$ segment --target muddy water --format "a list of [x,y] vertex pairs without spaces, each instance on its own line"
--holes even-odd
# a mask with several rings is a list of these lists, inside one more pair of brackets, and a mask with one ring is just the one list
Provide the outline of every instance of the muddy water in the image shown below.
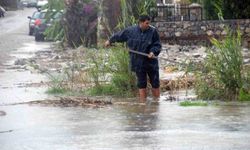
[[0,104],[5,104],[21,102],[33,100],[40,100],[44,99],[48,97],[45,93],[46,87],[37,86],[42,82],[46,82],[47,79],[46,76],[27,70],[25,65],[18,66],[14,65],[16,60],[25,58],[26,59],[30,58],[34,56],[36,52],[50,49],[50,44],[45,42],[40,43],[35,41],[34,36],[28,36],[28,27],[29,19],[27,19],[27,16],[31,16],[35,9],[31,8],[32,9],[27,9],[15,11],[8,11],[5,18],[0,18],[0,53],[1,51],[0,60]]
[[[31,67],[32,66],[26,65],[15,65],[15,61],[17,60],[28,59],[32,57],[34,57],[36,52],[46,51],[46,50],[50,49],[50,43],[42,42],[44,43],[39,43],[32,41],[28,43],[23,43],[22,46],[15,51],[13,51],[9,54],[10,58],[9,60],[3,63],[2,68],[2,72],[0,72],[0,104],[8,104],[12,103],[25,102],[33,100],[42,100],[49,97],[46,93],[45,95],[46,90],[46,86],[39,86],[41,85],[48,80],[46,76],[38,73],[34,70],[33,72]],[[30,67],[31,69],[27,69],[27,67]]]
[[[164,95],[159,104],[135,105],[114,105],[99,109],[85,108],[77,108],[43,107],[23,105],[7,106],[0,106],[0,150],[78,150],[91,149],[98,150],[102,149],[115,150],[119,149],[124,150],[128,149],[131,150],[156,150],[160,149],[181,150],[209,150],[213,149],[220,150],[246,150],[250,149],[249,138],[250,140],[250,104],[223,104],[218,106],[198,107],[180,107],[176,101],[172,102],[165,101]],[[18,11],[16,17],[0,21],[0,26],[2,30],[0,33],[0,47],[1,53],[0,58],[0,104],[6,104],[34,100],[41,100],[49,98],[44,92],[47,88],[43,86],[25,86],[34,83],[40,83],[46,81],[46,76],[21,68],[17,69],[11,69],[16,59],[33,57],[36,51],[49,50],[49,43],[40,43],[34,42],[34,37],[28,36],[26,17],[31,14],[32,10],[26,10],[21,13],[24,19],[18,20],[20,16]],[[18,26],[13,28],[9,25],[16,21]],[[184,99],[179,94],[175,96],[178,99]]]
[[43,107],[29,106],[24,105],[0,107],[4,111],[6,112],[6,116],[0,117],[0,131],[8,131],[10,132],[0,133],[0,144],[1,150],[31,150],[35,149],[42,150],[48,150],[52,149],[61,150],[102,149],[163,149],[206,150],[217,149],[226,150],[231,149],[246,150],[250,148],[249,138],[250,138],[250,104],[241,104],[237,106],[225,104],[219,106],[197,107],[189,107],[187,108],[178,106],[177,102],[172,102],[160,101],[160,104],[142,105],[133,105],[127,106],[115,105],[100,109],[68,108]]

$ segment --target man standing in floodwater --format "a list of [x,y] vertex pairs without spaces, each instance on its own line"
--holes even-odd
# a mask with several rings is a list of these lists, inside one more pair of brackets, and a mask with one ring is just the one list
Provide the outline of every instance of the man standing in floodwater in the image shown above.
[[109,46],[113,43],[118,42],[126,42],[130,50],[141,52],[147,54],[147,57],[134,53],[130,52],[130,62],[131,70],[136,73],[137,79],[137,85],[139,89],[140,102],[145,102],[147,95],[146,91],[147,85],[147,77],[149,77],[152,88],[152,95],[156,98],[160,98],[160,91],[159,70],[158,59],[156,58],[161,51],[161,44],[158,32],[154,27],[150,25],[150,17],[147,15],[143,15],[139,17],[139,24],[134,26],[129,27],[123,30],[112,35],[110,39],[105,42],[105,46]]

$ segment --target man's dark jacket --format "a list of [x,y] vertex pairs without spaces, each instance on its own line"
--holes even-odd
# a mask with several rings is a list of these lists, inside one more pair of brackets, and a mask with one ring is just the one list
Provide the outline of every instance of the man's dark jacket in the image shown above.
[[[153,52],[155,56],[158,56],[161,50],[161,45],[159,35],[157,31],[154,27],[150,26],[147,30],[143,31],[140,29],[139,25],[135,25],[137,26],[132,26],[125,29],[124,30],[114,34],[110,39],[109,41],[112,43],[117,42],[127,42],[127,44],[129,49],[149,54],[151,52]],[[147,57],[132,53],[130,53],[130,60],[131,70],[134,71],[140,71],[143,69],[148,69],[148,67],[154,68],[155,69],[159,69],[158,63],[158,59],[150,59]]]

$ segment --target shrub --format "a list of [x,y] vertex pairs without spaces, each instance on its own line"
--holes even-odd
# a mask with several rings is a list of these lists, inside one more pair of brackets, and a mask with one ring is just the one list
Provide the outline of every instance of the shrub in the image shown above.
[[244,77],[242,75],[244,71],[243,66],[243,60],[241,44],[241,34],[239,30],[235,32],[231,31],[227,27],[227,34],[224,40],[220,41],[214,38],[210,39],[215,49],[209,48],[208,51],[208,56],[204,64],[204,69],[196,73],[197,81],[196,87],[196,91],[199,97],[203,99],[228,99],[233,100],[231,99],[236,99],[243,84]]
[[136,86],[135,75],[130,71],[129,64],[129,57],[128,53],[124,47],[120,46],[116,47],[114,47],[108,50],[102,49],[99,50],[94,52],[88,52],[87,57],[89,58],[88,63],[89,61],[89,67],[88,72],[90,80],[94,81],[94,86],[90,92],[88,93],[95,93],[97,95],[103,95],[108,94],[106,95],[127,96],[132,96],[136,88]]

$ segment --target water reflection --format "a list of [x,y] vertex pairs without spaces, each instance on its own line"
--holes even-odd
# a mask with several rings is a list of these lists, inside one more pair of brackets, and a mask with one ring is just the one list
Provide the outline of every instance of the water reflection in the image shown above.
[[215,126],[218,130],[231,131],[240,131],[249,130],[250,128],[250,124],[249,126],[250,119],[248,115],[250,112],[248,109],[244,108],[244,106],[239,107],[237,106],[230,106],[226,105],[226,106],[219,107],[213,116],[214,117],[210,117],[213,119],[213,126]]
[[6,115],[0,117],[0,131],[14,130],[10,132],[0,134],[0,150],[13,150],[34,149],[43,150],[58,149],[62,150],[101,149],[118,149],[125,150],[129,149],[133,150],[142,149],[162,149],[166,148],[171,149],[190,149],[197,150],[204,149],[208,150],[213,149],[219,149],[223,150],[234,149],[249,149],[250,127],[250,120],[249,116],[250,112],[249,106],[228,106],[188,107],[179,107],[176,103],[172,103],[161,101],[160,104],[153,104],[141,105],[137,104],[115,105],[99,109],[75,108],[39,107],[32,107],[24,105],[0,107],[0,110],[6,112]]
[[125,115],[125,119],[123,122],[123,130],[127,133],[120,142],[120,145],[122,145],[128,149],[133,148],[131,147],[136,148],[149,147],[153,149],[157,147],[158,145],[158,138],[155,131],[157,131],[159,126],[158,118],[159,112],[159,104],[157,103],[148,103],[145,105],[134,105],[129,107],[127,106],[121,107],[123,115]]
[[151,131],[156,129],[157,128],[158,114],[158,104],[149,104],[151,103],[144,105],[138,105],[122,108],[125,110],[124,112],[126,116],[125,126],[125,130],[128,131]]

